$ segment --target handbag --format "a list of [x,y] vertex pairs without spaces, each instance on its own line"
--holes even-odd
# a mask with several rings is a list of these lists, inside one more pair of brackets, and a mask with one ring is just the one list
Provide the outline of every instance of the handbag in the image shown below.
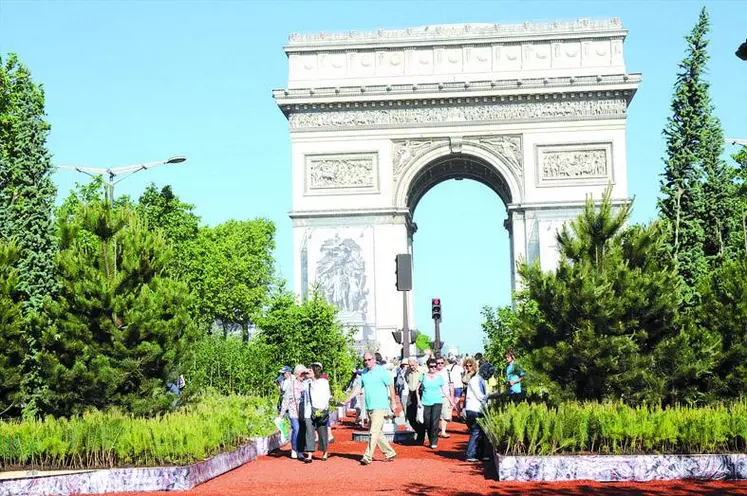
[[417,408],[416,417],[416,422],[420,423],[424,423],[424,407],[421,403]]
[[326,425],[329,421],[329,409],[317,409],[312,406],[311,418],[314,425],[319,426]]

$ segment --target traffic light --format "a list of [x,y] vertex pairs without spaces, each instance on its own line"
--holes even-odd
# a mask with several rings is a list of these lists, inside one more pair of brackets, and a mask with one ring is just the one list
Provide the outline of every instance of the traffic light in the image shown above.
[[440,298],[433,298],[432,301],[432,318],[435,320],[440,321],[441,319],[441,303]]
[[395,271],[396,275],[396,287],[398,291],[412,291],[412,254],[397,254],[395,259],[396,265]]

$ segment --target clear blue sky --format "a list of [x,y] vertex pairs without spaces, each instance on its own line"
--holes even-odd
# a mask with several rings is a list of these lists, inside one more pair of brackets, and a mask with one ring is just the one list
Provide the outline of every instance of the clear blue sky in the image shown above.
[[[667,116],[677,65],[685,53],[683,36],[693,27],[703,2],[675,1],[579,2],[541,1],[340,1],[334,2],[284,1],[36,1],[0,0],[0,53],[16,52],[45,87],[51,131],[49,144],[55,163],[107,167],[156,160],[179,154],[190,157],[185,165],[158,168],[125,180],[116,191],[137,198],[148,183],[171,184],[181,199],[195,204],[203,222],[212,225],[233,218],[267,217],[277,224],[277,270],[292,281],[291,221],[286,217],[291,205],[289,143],[286,121],[271,97],[271,89],[286,87],[288,62],[282,50],[290,32],[368,30],[446,23],[479,22],[494,23],[620,17],[629,32],[624,51],[629,72],[642,72],[644,81],[630,108],[628,123],[629,194],[635,196],[634,221],[653,219],[664,150],[661,132]],[[473,353],[482,347],[479,310],[485,304],[509,303],[508,235],[502,227],[506,208],[486,186],[468,181],[449,181],[428,192],[414,215],[419,228],[415,238],[416,274],[416,318],[420,328],[431,332],[430,297],[443,298],[443,339]],[[737,46],[747,38],[747,3],[735,1],[706,2],[712,21],[710,69],[713,99],[727,136],[747,137],[747,63],[733,56]],[[63,171],[55,175],[61,197],[85,177]]]

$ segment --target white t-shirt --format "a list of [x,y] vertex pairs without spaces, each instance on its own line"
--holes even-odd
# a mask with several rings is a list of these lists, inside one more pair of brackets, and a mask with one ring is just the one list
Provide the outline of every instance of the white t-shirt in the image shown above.
[[471,378],[467,386],[467,389],[465,405],[465,410],[480,413],[482,412],[483,402],[487,396],[487,386],[482,378],[477,374]]
[[463,388],[464,386],[462,381],[462,377],[464,370],[459,364],[449,365],[449,370],[452,381],[455,389]]
[[328,380],[323,378],[319,378],[311,382],[310,389],[311,403],[313,408],[324,410],[330,407],[329,406],[331,395]]

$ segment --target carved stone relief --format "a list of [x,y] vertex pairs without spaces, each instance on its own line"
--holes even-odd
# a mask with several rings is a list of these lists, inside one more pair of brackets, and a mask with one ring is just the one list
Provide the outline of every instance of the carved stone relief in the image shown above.
[[487,147],[494,153],[503,159],[503,160],[512,170],[519,181],[523,180],[523,156],[521,136],[493,136],[491,137],[484,137],[476,138],[477,141]]
[[316,265],[316,279],[329,302],[337,306],[341,311],[363,315],[367,314],[368,304],[368,294],[365,263],[360,245],[350,238],[340,238],[338,234],[336,237],[325,240],[320,247],[321,256]]
[[597,145],[570,145],[543,147],[538,148],[539,183],[553,183],[578,180],[599,182],[603,182],[611,179],[611,144],[599,144]]
[[413,124],[436,124],[458,122],[514,121],[530,120],[534,121],[625,116],[627,108],[626,100],[622,98],[611,98],[594,100],[569,100],[534,102],[521,102],[494,104],[433,107],[393,108],[385,108],[373,110],[341,110],[291,113],[288,118],[292,129],[384,127],[395,127]]
[[376,154],[341,154],[339,155],[319,155],[306,157],[306,181],[307,191],[345,189],[351,188],[359,190],[363,189],[376,190],[378,173]]
[[397,183],[406,169],[418,158],[430,150],[447,142],[445,139],[410,139],[412,140],[393,141],[393,180],[395,184]]

